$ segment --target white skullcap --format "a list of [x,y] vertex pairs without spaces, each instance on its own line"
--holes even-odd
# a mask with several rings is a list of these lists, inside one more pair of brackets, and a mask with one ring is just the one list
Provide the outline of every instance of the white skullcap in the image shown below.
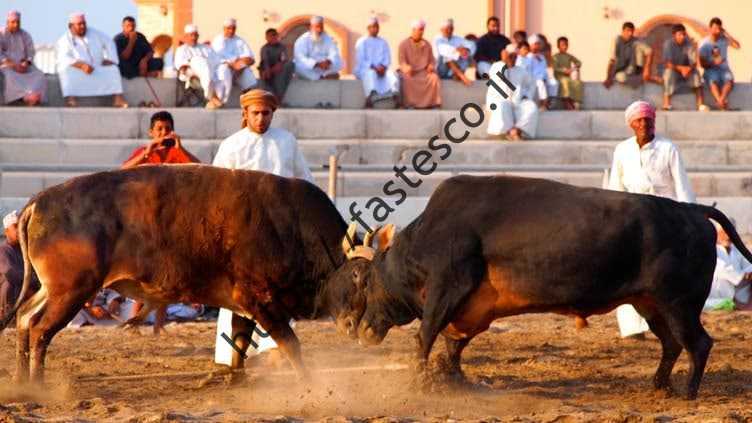
[[10,20],[19,20],[21,15],[19,14],[21,13],[16,10],[9,10],[7,14],[7,19]]
[[368,26],[374,25],[375,24],[379,24],[378,18],[375,16],[370,16],[368,20]]
[[517,47],[513,44],[511,43],[507,45],[505,49],[509,54],[517,53]]
[[74,12],[69,15],[69,23],[78,23],[84,21],[85,21],[85,14],[82,12]]
[[196,33],[198,32],[198,28],[196,25],[192,24],[186,24],[184,28],[184,33],[187,34]]
[[237,22],[235,18],[227,18],[224,22],[223,26],[226,27],[230,27],[230,26],[234,27],[237,26]]
[[449,18],[442,22],[442,23],[440,28],[453,27],[454,21],[453,23],[453,19]]
[[528,43],[531,45],[537,43],[541,43],[542,41],[541,37],[537,34],[532,34],[528,39]]
[[421,28],[425,28],[426,24],[426,22],[422,19],[417,19],[412,22],[411,27],[413,29]]
[[323,23],[323,18],[324,17],[317,15],[310,17],[310,24],[318,24]]
[[3,219],[3,225],[5,229],[6,229],[15,224],[17,224],[18,220],[17,211],[15,210],[6,215]]

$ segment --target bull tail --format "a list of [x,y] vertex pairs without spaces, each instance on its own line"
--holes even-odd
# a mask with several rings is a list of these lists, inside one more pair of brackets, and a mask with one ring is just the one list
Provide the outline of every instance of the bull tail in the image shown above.
[[2,320],[0,320],[0,332],[2,332],[13,318],[28,294],[32,282],[34,270],[29,256],[28,245],[28,224],[35,207],[33,202],[23,209],[18,222],[18,234],[19,242],[22,253],[24,264],[24,276],[20,293],[11,311],[6,316],[2,316]]
[[707,217],[717,222],[724,230],[734,245],[739,251],[748,261],[752,262],[752,254],[745,245],[732,223],[724,213],[714,207],[702,205],[699,204],[694,206],[701,208]]

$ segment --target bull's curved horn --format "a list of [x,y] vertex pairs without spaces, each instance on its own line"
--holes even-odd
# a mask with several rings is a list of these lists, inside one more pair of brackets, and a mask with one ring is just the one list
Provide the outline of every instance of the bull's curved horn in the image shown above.
[[379,226],[371,232],[367,232],[364,238],[364,240],[363,245],[367,247],[372,247],[373,240],[375,235],[381,230],[381,226]]
[[348,254],[349,251],[355,248],[354,239],[355,241],[355,235],[357,227],[357,224],[354,222],[349,225],[345,236],[342,241],[342,249],[345,254]]

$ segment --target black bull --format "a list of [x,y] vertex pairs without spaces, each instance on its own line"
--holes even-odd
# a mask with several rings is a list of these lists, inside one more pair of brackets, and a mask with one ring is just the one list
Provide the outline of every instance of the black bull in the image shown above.
[[[235,171],[200,165],[149,166],[80,177],[41,192],[23,209],[19,221],[19,238],[24,258],[25,274],[22,292],[12,312],[0,322],[0,331],[17,311],[17,379],[42,380],[46,351],[53,336],[70,321],[86,301],[104,286],[155,306],[178,302],[198,303],[227,308],[240,315],[257,320],[277,342],[300,375],[307,376],[301,360],[299,341],[287,322],[291,319],[309,319],[339,314],[331,298],[344,299],[355,289],[349,280],[341,292],[326,282],[327,276],[346,261],[341,245],[347,226],[331,201],[318,187],[303,180],[288,179],[261,172]],[[34,271],[43,285],[36,293],[30,292],[29,284]]]
[[716,232],[708,217],[718,222],[749,261],[752,257],[726,216],[715,208],[678,202],[659,197],[576,187],[545,180],[513,177],[479,177],[461,176],[448,179],[435,191],[423,213],[393,239],[386,233],[376,236],[384,239],[374,260],[352,259],[333,276],[353,280],[361,293],[352,300],[347,323],[339,327],[368,344],[380,343],[391,327],[421,318],[418,340],[419,369],[424,367],[438,334],[444,333],[451,372],[461,375],[460,354],[473,337],[486,330],[495,318],[525,313],[552,312],[582,317],[608,312],[620,304],[633,303],[662,344],[663,354],[653,382],[658,389],[670,389],[670,373],[683,348],[688,351],[691,365],[687,396],[695,398],[713,341],[701,325],[700,314],[712,283],[716,257]]

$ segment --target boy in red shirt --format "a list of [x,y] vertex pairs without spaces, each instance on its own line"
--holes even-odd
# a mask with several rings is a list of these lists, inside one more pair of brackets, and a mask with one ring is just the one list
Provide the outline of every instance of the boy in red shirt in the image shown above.
[[132,155],[123,163],[122,168],[124,169],[146,164],[167,164],[190,163],[200,163],[200,160],[182,147],[181,139],[174,131],[174,121],[172,115],[166,111],[160,111],[151,116],[149,134],[152,140],[148,145],[142,146],[133,151]]

